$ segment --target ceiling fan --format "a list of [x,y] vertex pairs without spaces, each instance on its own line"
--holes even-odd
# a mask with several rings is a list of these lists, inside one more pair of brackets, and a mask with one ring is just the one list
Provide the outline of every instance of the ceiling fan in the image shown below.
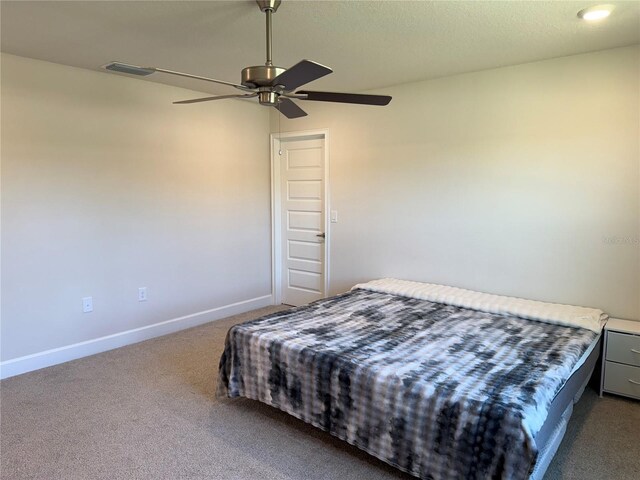
[[142,67],[119,62],[112,62],[102,67],[111,71],[142,76],[146,76],[157,72],[211,82],[233,87],[245,93],[239,94],[212,96],[174,102],[174,104],[187,104],[232,98],[246,99],[256,97],[261,105],[276,107],[287,118],[299,118],[308,114],[291,99],[307,101],[333,102],[385,106],[392,100],[390,96],[302,90],[293,92],[301,86],[332,73],[330,68],[309,60],[303,60],[288,69],[274,66],[272,62],[272,14],[276,12],[282,0],[256,0],[260,10],[266,14],[266,61],[264,65],[246,67],[242,71],[240,84],[154,67]]

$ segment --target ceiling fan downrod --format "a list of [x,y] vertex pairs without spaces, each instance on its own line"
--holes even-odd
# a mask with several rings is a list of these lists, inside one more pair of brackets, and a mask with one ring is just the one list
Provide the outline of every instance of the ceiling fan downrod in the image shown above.
[[259,6],[261,11],[265,13],[266,17],[266,61],[265,66],[272,66],[272,14],[276,12],[281,3],[281,0],[256,0]]
[[247,67],[242,70],[241,81],[242,85],[251,88],[259,88],[258,99],[261,104],[274,106],[278,104],[279,92],[271,84],[272,80],[287,70],[273,65],[272,56],[272,14],[276,12],[281,3],[281,0],[255,0],[261,11],[265,13],[266,17],[266,60],[265,65]]

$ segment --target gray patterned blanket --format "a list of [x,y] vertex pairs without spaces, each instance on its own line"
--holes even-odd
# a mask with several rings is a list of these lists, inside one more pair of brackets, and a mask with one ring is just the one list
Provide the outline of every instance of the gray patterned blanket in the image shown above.
[[537,457],[535,438],[547,415],[550,403],[597,334],[592,331],[483,312],[406,297],[357,289],[350,292],[231,327],[220,363],[218,394],[233,397],[242,396],[267,403],[320,428],[415,476],[425,479],[526,479]]

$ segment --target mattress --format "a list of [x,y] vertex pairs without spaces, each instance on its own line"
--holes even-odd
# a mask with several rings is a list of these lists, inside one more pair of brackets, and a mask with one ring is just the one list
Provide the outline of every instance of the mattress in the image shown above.
[[[601,334],[596,337],[577,363],[570,376],[555,396],[550,406],[545,422],[535,437],[535,440],[540,452],[544,452],[548,448],[547,444],[554,441],[553,437],[558,425],[570,418],[572,411],[572,406],[578,402],[598,362],[602,349],[602,336]],[[544,463],[541,459],[544,455],[541,455],[537,463]],[[542,477],[539,470],[537,479]],[[539,465],[536,465],[535,469],[540,470]],[[542,472],[546,470],[547,464]]]
[[[598,334],[592,331],[602,312],[577,307],[565,308],[517,302],[523,316],[538,310],[546,317],[544,322],[521,318],[508,313],[510,302],[463,298],[466,306],[433,302],[399,290],[397,281],[358,289],[299,308],[235,326],[228,333],[219,373],[219,395],[250,397],[276,407],[329,432],[399,468],[421,478],[445,479],[462,478],[528,478],[550,441],[558,441],[558,421],[553,416],[554,402],[566,422],[565,389],[580,371]],[[475,310],[480,305],[490,310],[499,307],[500,313]],[[393,287],[393,293],[379,291]]]

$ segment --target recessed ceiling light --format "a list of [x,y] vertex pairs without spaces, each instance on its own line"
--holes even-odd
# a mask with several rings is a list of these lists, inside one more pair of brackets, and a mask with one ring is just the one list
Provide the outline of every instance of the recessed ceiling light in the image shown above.
[[614,7],[613,5],[597,5],[580,10],[577,15],[580,18],[587,21],[595,21],[603,19],[610,15]]

